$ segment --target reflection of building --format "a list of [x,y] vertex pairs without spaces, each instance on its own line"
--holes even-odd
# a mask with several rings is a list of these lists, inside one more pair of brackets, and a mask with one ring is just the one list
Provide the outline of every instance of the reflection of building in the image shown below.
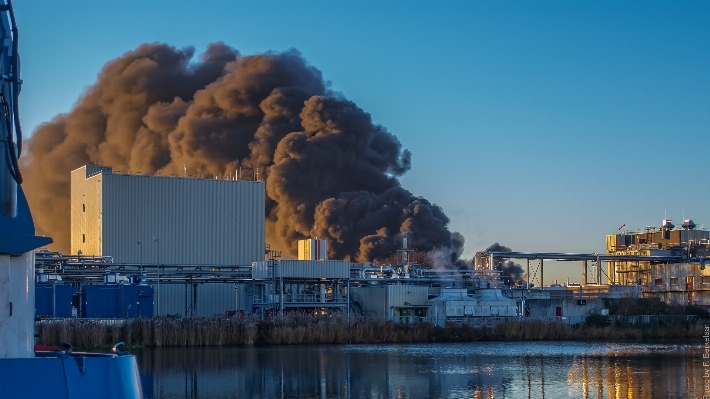
[[643,232],[616,234],[607,236],[607,253],[615,255],[668,257],[669,261],[619,260],[607,262],[607,273],[611,284],[630,285],[640,285],[645,297],[659,297],[668,303],[710,305],[710,270],[704,266],[710,259],[710,232],[706,230],[697,230],[692,220],[686,220],[680,229],[676,229],[670,220],[664,220],[660,228],[649,227]]
[[682,349],[674,348],[670,350],[662,345],[653,348],[644,348],[644,352],[656,352],[655,356],[663,357],[672,353],[672,366],[653,357],[639,356],[638,350],[619,348],[601,356],[576,356],[568,371],[567,380],[569,397],[576,397],[585,399],[607,397],[619,397],[619,393],[623,393],[622,397],[636,398],[703,397],[703,383],[700,363],[693,357],[701,354],[693,353],[693,349]]
[[326,345],[237,348],[152,348],[136,349],[146,397],[235,397],[284,398],[307,397],[370,398],[374,397],[419,398],[541,398],[680,398],[703,397],[703,369],[699,359],[701,348],[668,345],[559,342],[525,343],[470,342],[457,344],[433,345]]

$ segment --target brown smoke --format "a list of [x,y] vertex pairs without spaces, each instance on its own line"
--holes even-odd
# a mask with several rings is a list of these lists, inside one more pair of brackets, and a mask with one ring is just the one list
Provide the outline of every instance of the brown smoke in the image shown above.
[[23,159],[28,194],[38,231],[53,237],[58,251],[69,252],[69,172],[85,164],[109,165],[118,171],[134,173],[182,174],[184,164],[189,174],[209,176],[231,176],[240,168],[243,176],[250,176],[258,169],[267,184],[267,235],[270,242],[282,243],[292,253],[297,239],[312,237],[328,238],[332,258],[366,261],[386,259],[400,244],[405,233],[411,245],[422,251],[444,251],[450,264],[459,258],[464,240],[452,236],[447,227],[449,220],[439,207],[401,187],[398,178],[410,168],[410,154],[384,127],[373,124],[370,115],[326,86],[320,71],[309,65],[297,51],[244,56],[222,43],[215,43],[193,63],[194,48],[179,49],[163,44],[146,44],[106,64],[96,83],[87,90],[70,112],[40,126],[29,141],[27,155]]
[[[495,269],[502,271],[504,276],[503,280],[506,285],[522,284],[525,272],[520,264],[518,264],[511,260],[506,261],[497,257],[494,257],[493,261]],[[497,243],[497,242],[487,248],[484,252],[513,252],[511,248]]]

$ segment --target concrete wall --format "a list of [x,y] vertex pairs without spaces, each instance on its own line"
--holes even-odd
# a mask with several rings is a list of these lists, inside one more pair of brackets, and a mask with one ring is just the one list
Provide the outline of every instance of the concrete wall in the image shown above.
[[101,201],[102,195],[102,171],[110,172],[110,168],[104,168],[92,166],[85,166],[71,172],[71,197],[70,201],[71,229],[70,241],[72,254],[77,254],[79,250],[85,255],[98,255],[102,253],[102,205]]
[[586,317],[590,315],[592,310],[597,310],[605,308],[603,299],[587,299],[585,305],[580,305],[577,298],[553,298],[549,299],[538,299],[526,300],[525,305],[530,312],[530,317],[542,318],[552,320],[557,320],[556,311],[557,307],[562,307],[562,321],[571,324],[581,323],[585,321]]

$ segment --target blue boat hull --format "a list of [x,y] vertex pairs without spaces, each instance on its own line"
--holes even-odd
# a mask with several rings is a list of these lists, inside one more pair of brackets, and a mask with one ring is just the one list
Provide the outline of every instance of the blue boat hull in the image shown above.
[[96,398],[143,398],[136,358],[132,355],[120,356],[112,354],[76,353],[67,356],[60,352],[37,352],[36,358],[0,359],[0,385],[3,398],[55,398],[59,399]]

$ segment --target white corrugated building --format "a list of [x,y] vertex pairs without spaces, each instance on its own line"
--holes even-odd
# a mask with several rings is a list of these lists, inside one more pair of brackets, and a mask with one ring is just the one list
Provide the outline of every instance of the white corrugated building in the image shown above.
[[71,250],[73,254],[113,256],[115,263],[218,265],[248,265],[263,259],[265,242],[265,186],[264,182],[126,174],[113,173],[111,167],[97,166],[84,166],[71,173]]
[[518,315],[516,302],[502,295],[501,289],[490,288],[477,290],[476,297],[469,296],[466,289],[462,289],[444,288],[438,297],[428,300],[427,303],[431,308],[429,320],[435,324],[442,325],[447,321],[454,320],[470,322],[475,323],[477,318],[486,317],[514,317]]
[[427,301],[430,286],[424,285],[402,284],[378,284],[374,285],[366,284],[358,286],[351,286],[351,292],[352,300],[358,310],[364,315],[371,317],[390,320],[405,323],[410,323],[423,320],[426,316],[428,306]]

